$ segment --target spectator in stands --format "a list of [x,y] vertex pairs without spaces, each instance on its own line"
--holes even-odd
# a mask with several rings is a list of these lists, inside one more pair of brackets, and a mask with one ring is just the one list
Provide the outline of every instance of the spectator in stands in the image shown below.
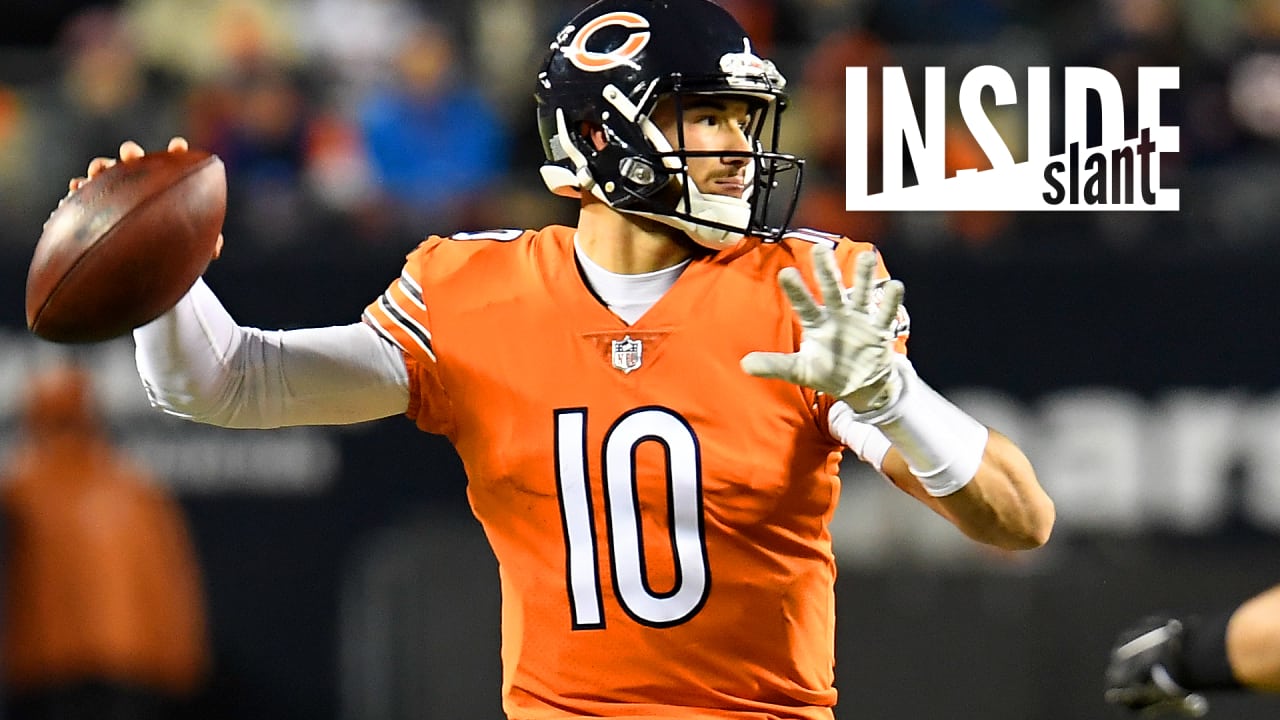
[[868,190],[879,191],[882,170],[881,145],[881,67],[894,64],[890,49],[875,35],[862,29],[850,28],[830,32],[813,50],[804,64],[804,74],[798,95],[797,108],[805,117],[806,139],[809,144],[804,193],[796,210],[794,225],[813,227],[839,227],[853,239],[865,242],[876,242],[882,240],[889,226],[889,214],[881,212],[845,212],[846,177],[845,170],[845,66],[868,67],[867,158]]
[[33,164],[25,181],[44,195],[62,193],[67,172],[74,172],[84,156],[112,154],[122,133],[143,135],[161,142],[179,128],[171,101],[151,84],[137,52],[134,35],[115,10],[95,6],[71,17],[61,32],[56,49],[62,67],[46,82],[35,85],[27,91],[22,111],[30,114],[27,125],[34,134],[29,140],[40,161]]
[[113,447],[93,402],[89,376],[77,367],[61,366],[40,372],[32,381],[26,407],[24,435],[0,476],[5,528],[3,662],[6,720],[163,720],[185,717],[207,674],[209,655],[200,573],[181,510],[147,472]]
[[285,0],[125,0],[121,9],[136,32],[140,52],[148,66],[159,69],[184,84],[204,82],[226,74],[230,69],[258,58],[270,58],[273,64],[294,65],[301,59],[296,24],[289,11],[290,3]]
[[298,0],[296,18],[298,38],[307,60],[326,81],[328,100],[344,111],[375,89],[384,78],[388,67],[393,63],[396,50],[422,17],[420,4],[405,0]]
[[397,53],[392,83],[374,92],[361,106],[358,121],[378,186],[392,216],[408,228],[419,228],[428,219],[447,227],[462,224],[485,226],[485,190],[502,180],[509,166],[507,128],[480,91],[461,81],[464,72],[447,28],[426,21],[414,29]]

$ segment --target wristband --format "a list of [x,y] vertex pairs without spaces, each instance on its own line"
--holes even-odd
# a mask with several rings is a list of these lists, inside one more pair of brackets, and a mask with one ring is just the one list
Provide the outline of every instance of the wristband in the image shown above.
[[853,451],[860,459],[869,464],[877,471],[881,471],[883,460],[891,446],[890,441],[876,428],[870,425],[858,422],[855,417],[855,412],[846,402],[838,401],[832,405],[828,415],[828,427],[832,435]]
[[881,431],[905,459],[909,468],[931,496],[940,497],[955,493],[970,482],[980,467],[988,437],[988,429],[949,401],[919,378],[910,362],[903,356],[895,354],[892,361],[901,381],[901,388],[897,398],[880,409],[863,413],[853,412],[857,421],[873,425]]

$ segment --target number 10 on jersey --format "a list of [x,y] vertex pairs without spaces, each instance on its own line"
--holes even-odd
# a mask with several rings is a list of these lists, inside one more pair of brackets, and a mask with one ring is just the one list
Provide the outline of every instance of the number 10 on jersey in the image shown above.
[[[595,629],[605,627],[601,580],[601,551],[596,532],[588,466],[589,453],[599,447],[605,509],[603,515],[614,593],[625,613],[636,622],[655,627],[667,627],[689,621],[705,603],[711,585],[705,540],[700,449],[692,427],[679,414],[662,407],[642,407],[627,412],[617,419],[596,446],[587,435],[587,408],[564,409],[555,411],[555,443],[557,486],[565,541],[568,593],[574,629]],[[641,510],[635,461],[640,446],[651,442],[660,445],[665,455],[666,525],[674,561],[674,583],[669,590],[652,589],[646,570]]]

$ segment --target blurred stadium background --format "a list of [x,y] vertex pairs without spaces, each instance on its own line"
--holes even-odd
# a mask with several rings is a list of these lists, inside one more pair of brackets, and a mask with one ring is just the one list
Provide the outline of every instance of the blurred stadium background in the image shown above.
[[[811,161],[798,222],[876,242],[907,289],[913,320],[912,355],[925,378],[1026,447],[1059,508],[1057,535],[1044,550],[1016,557],[980,551],[869,472],[850,464],[835,530],[840,560],[838,664],[841,719],[1087,720],[1125,717],[1100,699],[1107,645],[1124,623],[1153,608],[1205,608],[1239,599],[1280,579],[1280,201],[1280,2],[1270,0],[723,0],[794,83],[795,105],[786,140]],[[575,206],[545,193],[535,172],[542,154],[532,118],[531,80],[545,41],[580,6],[579,0],[130,0],[103,4],[20,0],[6,3],[0,28],[0,445],[10,438],[28,372],[65,350],[36,340],[24,328],[22,293],[33,241],[70,177],[129,137],[156,149],[176,133],[223,156],[231,185],[226,252],[207,277],[239,321],[268,329],[351,322],[396,274],[404,254],[426,233],[573,221]],[[466,508],[462,473],[447,444],[397,419],[342,429],[234,432],[183,424],[149,411],[134,371],[129,340],[75,350],[95,371],[117,435],[170,483],[188,511],[206,576],[217,670],[202,711],[210,718],[349,720],[500,717],[495,564]],[[1166,120],[1181,126],[1181,153],[1165,161],[1164,184],[1182,189],[1179,213],[847,213],[843,212],[843,66],[969,66],[1098,65],[1129,81],[1139,65],[1178,65],[1182,88],[1166,97]],[[1275,698],[1213,698],[1216,718],[1277,718]],[[949,161],[963,165],[976,151],[961,136],[949,143]],[[1016,145],[1017,113],[996,120]]]

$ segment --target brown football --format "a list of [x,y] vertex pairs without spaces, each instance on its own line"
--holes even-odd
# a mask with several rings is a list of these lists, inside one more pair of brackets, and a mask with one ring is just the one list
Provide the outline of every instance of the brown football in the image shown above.
[[158,317],[176,304],[206,269],[212,257],[226,212],[226,185],[224,165],[216,155],[197,150],[157,152],[107,168],[69,195],[47,220],[30,264],[26,290],[27,326],[39,337],[62,343],[98,342],[119,336]]

